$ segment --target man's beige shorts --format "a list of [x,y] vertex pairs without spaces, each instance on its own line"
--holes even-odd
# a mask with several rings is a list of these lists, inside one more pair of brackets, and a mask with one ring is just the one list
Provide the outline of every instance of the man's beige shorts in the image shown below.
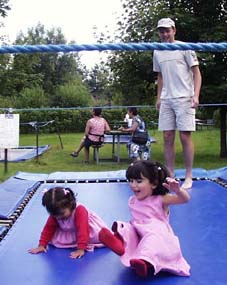
[[192,108],[192,98],[179,98],[175,99],[167,99],[161,100],[161,104],[159,112],[159,130],[163,131],[174,130],[178,129],[180,131],[195,131],[195,108]]

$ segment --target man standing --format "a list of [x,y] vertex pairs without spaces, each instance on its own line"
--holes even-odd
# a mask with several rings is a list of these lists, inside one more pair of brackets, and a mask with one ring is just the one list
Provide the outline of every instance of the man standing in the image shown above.
[[[153,70],[158,73],[158,85],[156,106],[159,111],[159,130],[163,131],[164,145],[164,156],[166,165],[169,170],[172,177],[174,176],[175,150],[175,132],[178,128],[182,147],[186,171],[185,180],[182,186],[183,188],[188,189],[192,187],[192,171],[194,156],[194,145],[191,136],[191,131],[195,131],[195,110],[199,103],[199,97],[201,85],[201,74],[199,68],[199,63],[195,52],[190,50],[184,51],[179,50],[169,51],[168,50],[160,51],[155,50],[153,58]],[[176,30],[174,21],[169,18],[164,18],[160,20],[159,19],[157,27],[161,41],[161,42],[172,43],[179,43],[179,41],[175,41]]]

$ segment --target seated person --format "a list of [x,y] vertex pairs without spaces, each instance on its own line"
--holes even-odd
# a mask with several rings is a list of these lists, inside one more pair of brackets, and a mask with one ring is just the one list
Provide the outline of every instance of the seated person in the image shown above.
[[129,116],[128,111],[125,116],[124,121],[125,122],[127,123],[128,127],[131,127],[132,125],[132,120]]
[[131,126],[127,128],[122,127],[118,130],[120,130],[124,132],[130,132],[132,133],[132,137],[128,143],[128,145],[129,157],[133,159],[134,160],[140,160],[138,159],[148,160],[150,157],[150,142],[149,137],[148,135],[148,140],[143,144],[139,144],[132,141],[133,135],[136,131],[142,132],[146,132],[146,129],[145,124],[141,117],[138,115],[137,108],[135,107],[129,107],[128,109],[128,113],[129,117],[132,121]]
[[110,129],[109,125],[105,119],[101,117],[102,108],[94,108],[93,111],[93,118],[89,119],[86,124],[85,133],[85,135],[81,141],[79,146],[78,147],[75,151],[71,153],[71,156],[76,157],[78,156],[80,151],[84,148],[85,160],[84,162],[89,162],[89,149],[91,145],[100,145],[103,143],[104,139],[104,133],[108,131],[110,131]]

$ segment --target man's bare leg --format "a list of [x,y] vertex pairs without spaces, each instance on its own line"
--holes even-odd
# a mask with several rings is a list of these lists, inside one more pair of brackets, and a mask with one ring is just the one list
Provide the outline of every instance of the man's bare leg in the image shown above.
[[175,130],[171,130],[169,131],[165,131],[163,132],[164,144],[164,154],[165,162],[166,166],[169,171],[170,175],[170,177],[174,177],[174,173],[175,157],[175,144],[174,146],[175,138]]
[[185,179],[184,183],[182,184],[182,188],[189,189],[192,187],[192,172],[194,157],[194,146],[191,135],[191,132],[187,131],[181,131],[180,133],[180,137],[182,145],[183,151],[183,155],[185,163],[186,172]]

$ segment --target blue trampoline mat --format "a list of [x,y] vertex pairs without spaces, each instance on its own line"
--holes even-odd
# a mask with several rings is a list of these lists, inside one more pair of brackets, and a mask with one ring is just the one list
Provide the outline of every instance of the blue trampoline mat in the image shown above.
[[28,180],[20,180],[13,177],[10,177],[9,179],[4,182],[0,184],[0,215],[5,217],[6,218],[10,216],[17,208],[19,205],[24,199],[26,195],[36,187],[40,182]]
[[[194,182],[191,192],[192,199],[189,203],[171,207],[170,221],[175,232],[179,237],[183,253],[185,257],[191,266],[191,277],[180,277],[164,273],[157,276],[151,276],[144,280],[136,276],[132,270],[123,266],[119,261],[119,257],[106,248],[96,250],[92,253],[88,253],[82,258],[78,260],[69,259],[70,250],[51,247],[46,254],[32,255],[27,253],[28,249],[37,246],[40,233],[47,217],[46,211],[41,205],[42,192],[43,187],[52,187],[54,184],[42,184],[32,198],[19,218],[1,243],[0,252],[1,284],[46,285],[105,285],[148,285],[152,284],[179,285],[226,285],[227,248],[225,244],[227,236],[227,190],[223,187],[212,181],[203,180]],[[128,184],[124,182],[114,183],[77,183],[68,184],[78,195],[78,200],[103,218],[109,226],[117,219],[127,221],[129,217],[127,202],[128,198],[131,194]]]
[[[113,171],[91,172],[55,172],[48,174],[33,173],[21,172],[16,173],[15,178],[31,180],[36,181],[57,180],[55,181],[62,180],[89,180],[87,181],[94,180],[109,180],[113,179],[115,180],[119,179],[120,180],[125,179],[125,175],[126,171],[124,170]],[[192,174],[194,179],[199,179],[210,178],[208,179],[220,178],[227,181],[227,167],[212,170],[208,170],[201,168],[194,168]],[[175,176],[180,179],[184,179],[185,175],[185,169],[175,169]]]
[[[37,153],[37,151],[36,146],[21,146],[17,148],[8,149],[8,151],[7,160],[10,162],[19,162],[28,160],[33,158],[36,157]],[[45,152],[50,148],[50,145],[44,145],[38,147],[38,155],[42,155]],[[4,162],[5,158],[4,149],[0,149],[0,162]]]
[[[59,181],[65,181],[86,182],[96,181],[101,182],[116,181],[125,181],[125,170],[121,170],[117,171],[90,172],[56,172],[48,174],[40,173],[17,172],[15,176],[0,184],[0,214],[7,217],[12,214],[24,198],[27,193],[37,184],[34,182]],[[193,169],[193,177],[201,179],[202,178],[221,178],[227,181],[227,168],[226,167],[218,169],[208,171],[201,168],[197,168]],[[183,178],[185,174],[185,169],[177,169],[175,172],[177,178]],[[23,180],[19,183],[18,182],[19,180]]]

